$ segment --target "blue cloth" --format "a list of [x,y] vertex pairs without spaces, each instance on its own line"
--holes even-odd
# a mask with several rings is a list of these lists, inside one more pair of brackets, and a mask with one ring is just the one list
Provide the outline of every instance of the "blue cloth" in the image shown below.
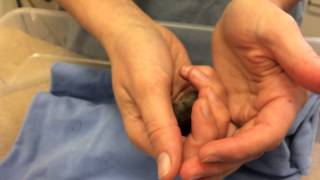
[[[88,180],[125,180],[129,179],[138,180],[146,180],[157,179],[156,170],[156,165],[153,159],[134,147],[128,139],[123,128],[121,118],[115,103],[112,88],[110,71],[77,65],[65,64],[56,64],[52,70],[52,85],[50,93],[39,93],[35,98],[26,119],[20,135],[11,153],[0,166],[0,180],[63,180],[67,179]],[[238,171],[225,179],[232,180],[246,180],[250,179],[259,180],[268,180],[272,179],[293,180],[299,179],[301,173],[305,172],[309,165],[310,161],[309,157],[314,136],[315,123],[318,117],[314,115],[318,112],[319,97],[312,96],[303,109],[282,144],[274,151],[267,153],[258,160],[246,164]]]
[[289,130],[287,135],[278,148],[270,152],[265,153],[262,157],[257,160],[252,161],[244,165],[235,173],[229,176],[226,180],[245,180],[249,179],[260,180],[299,180],[301,175],[307,175],[311,164],[311,154],[319,121],[320,109],[320,99],[318,95],[312,94],[301,111],[299,112],[295,122]]
[[156,165],[153,159],[134,147],[128,139],[124,131],[120,115],[115,103],[111,88],[111,77],[109,71],[80,67],[76,65],[62,64],[56,64],[52,70],[52,86],[51,93],[40,93],[34,98],[33,103],[27,116],[24,126],[13,150],[0,167],[0,180],[77,180],[81,179],[90,180],[124,180],[131,179],[135,180],[148,179],[157,179],[156,169]]

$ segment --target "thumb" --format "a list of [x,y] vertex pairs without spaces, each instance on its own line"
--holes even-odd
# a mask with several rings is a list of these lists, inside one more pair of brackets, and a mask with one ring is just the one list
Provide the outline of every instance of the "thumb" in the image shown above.
[[266,25],[268,30],[263,35],[267,45],[273,54],[275,59],[282,67],[290,77],[302,86],[312,91],[316,92],[320,92],[320,59],[316,52],[312,48],[306,41],[303,36],[298,26],[292,17],[291,17],[284,12],[279,12],[281,13],[278,18],[274,18],[275,24],[271,26],[270,24]]
[[160,179],[173,179],[178,174],[181,163],[182,153],[182,140],[180,130],[172,108],[171,98],[170,91],[166,91],[167,88],[160,88],[161,87],[169,87],[167,86],[160,86],[159,83],[156,87],[158,88],[154,88],[155,86],[148,86],[153,88],[151,89],[142,91],[144,92],[142,96],[136,98],[138,106],[142,116],[143,121],[145,125],[147,133],[153,149],[153,153],[157,161],[158,169],[158,175]]

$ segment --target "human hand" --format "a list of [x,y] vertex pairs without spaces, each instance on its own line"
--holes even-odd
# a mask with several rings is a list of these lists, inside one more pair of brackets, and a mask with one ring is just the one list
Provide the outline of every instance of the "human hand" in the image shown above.
[[117,40],[109,54],[111,60],[113,87],[117,103],[122,116],[126,131],[131,141],[139,147],[157,159],[159,175],[162,179],[172,179],[178,174],[181,163],[182,151],[182,137],[172,107],[172,102],[178,94],[185,90],[189,86],[187,82],[180,77],[179,72],[181,66],[191,64],[184,48],[177,38],[169,31],[163,27],[155,23],[141,26],[131,26],[129,31],[121,34]]
[[269,0],[252,1],[248,0],[233,0],[226,9],[224,14],[216,26],[213,37],[213,50],[214,62],[217,73],[226,89],[227,97],[227,103],[232,122],[236,124],[239,128],[231,137],[214,140],[202,146],[198,154],[203,166],[211,165],[214,169],[201,168],[191,172],[192,164],[182,167],[181,174],[184,178],[188,179],[195,176],[213,177],[223,177],[232,172],[246,162],[256,158],[264,153],[277,147],[291,126],[298,112],[305,102],[307,92],[298,85],[300,85],[308,89],[319,92],[320,87],[320,68],[319,57],[305,41],[295,21],[286,13]]
[[[180,74],[199,91],[198,98],[193,104],[191,117],[192,131],[185,139],[183,151],[184,157],[182,165],[182,170],[187,169],[189,174],[194,174],[200,170],[204,170],[210,172],[215,171],[215,165],[201,163],[198,153],[201,146],[210,141],[227,137],[235,133],[236,127],[230,120],[230,115],[226,105],[227,97],[224,88],[214,69],[208,66],[183,66]],[[213,177],[216,179],[221,177]],[[204,177],[204,174],[200,175]]]
[[84,28],[98,39],[105,48],[111,61],[112,67],[113,87],[117,103],[119,107],[124,123],[125,128],[130,139],[141,148],[158,159],[159,173],[162,179],[172,179],[178,172],[181,164],[182,150],[182,139],[172,107],[172,101],[175,101],[182,94],[188,91],[188,84],[179,75],[179,71],[182,65],[186,65],[190,63],[184,48],[174,35],[166,29],[157,24],[137,7],[133,1],[129,0],[110,0],[106,1],[94,0],[89,1],[85,0],[69,1],[71,0],[58,0],[61,5],[73,15]]

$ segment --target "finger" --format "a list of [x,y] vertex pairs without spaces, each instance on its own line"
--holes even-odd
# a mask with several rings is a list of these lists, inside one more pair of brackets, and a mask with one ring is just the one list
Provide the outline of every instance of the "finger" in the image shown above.
[[199,99],[195,101],[195,102],[192,109],[191,120],[192,130],[190,135],[188,135],[187,140],[184,145],[184,158],[185,160],[195,156],[197,156],[198,151],[201,145],[213,139],[216,139],[218,134],[216,123],[212,115],[208,100],[206,97],[199,97]]
[[199,90],[204,87],[209,86],[212,88],[216,95],[222,99],[224,103],[225,101],[225,93],[224,88],[220,80],[213,69],[213,68],[206,66],[183,66],[181,69],[180,73],[182,77],[189,81]]
[[[248,161],[253,159],[259,156],[264,152],[272,150],[277,147],[283,138],[286,134],[292,123],[295,118],[297,111],[298,111],[296,106],[291,99],[285,98],[280,98],[272,102],[265,107],[259,114],[256,118],[255,123],[252,128],[241,131],[233,136],[226,138],[209,142],[202,147],[199,152],[199,156],[202,162],[231,162]],[[283,107],[286,107],[286,111],[283,111]]]
[[230,123],[230,118],[231,118],[228,110],[226,106],[214,92],[212,88],[210,87],[203,89],[204,93],[207,95],[209,102],[212,115],[216,123],[217,128],[218,136],[217,138],[221,138],[226,136],[227,135],[227,131]]
[[[123,114],[122,117],[124,120],[124,127],[128,136],[129,139],[139,148],[146,152],[146,153],[150,155],[155,156],[154,151],[147,133],[147,130],[141,118],[142,117],[135,113],[138,111],[132,111],[130,110]],[[129,109],[131,107],[125,106],[122,107],[125,108]],[[132,112],[131,114],[129,113]]]
[[185,66],[182,70],[182,74],[200,91],[199,96],[206,96],[209,100],[211,111],[217,125],[218,131],[218,137],[220,138],[226,136],[228,127],[230,122],[230,116],[228,111],[226,107],[226,102],[221,101],[221,95],[223,100],[225,96],[223,88],[218,78],[214,75],[214,71],[212,69],[205,66],[200,66],[196,67],[190,66]]
[[137,104],[142,116],[143,121],[145,124],[146,130],[150,141],[153,147],[153,150],[157,160],[158,166],[158,172],[160,179],[173,179],[176,175],[178,173],[181,162],[182,154],[182,143],[180,131],[172,108],[171,99],[169,88],[165,87],[170,87],[168,84],[164,83],[159,80],[146,85],[139,87],[144,89],[139,92],[144,92],[144,94],[140,94],[135,97]]
[[216,74],[215,70],[210,66],[204,65],[184,65],[180,70],[180,75],[185,78],[190,78],[187,76],[191,75],[188,73],[190,73],[192,69],[196,69],[200,71],[210,78],[215,78]]
[[[315,92],[320,92],[320,59],[316,52],[312,48],[305,40],[298,26],[292,17],[283,12],[278,12],[281,13],[275,21],[276,26],[269,27],[262,36],[265,43],[274,55],[276,60],[293,79],[301,85],[306,88]],[[265,26],[270,26],[270,24],[266,24]]]
[[211,110],[210,105],[207,98],[199,98],[195,103],[193,107],[191,118],[192,120],[192,135],[191,133],[193,140],[198,143],[197,144],[201,145],[206,142],[213,139],[217,138],[218,134],[216,122],[212,114]]
[[150,142],[146,129],[145,125],[142,120],[141,117],[139,110],[128,93],[128,92],[124,90],[125,89],[120,86],[122,85],[116,85],[116,83],[113,87],[114,89],[116,101],[123,120],[124,126],[125,129],[129,139],[139,148],[141,149],[150,155],[153,155],[153,149],[150,143]]
[[213,70],[211,70],[205,66],[202,66],[202,68],[198,67],[200,66],[195,66],[187,65],[182,67],[180,72],[181,76],[191,82],[198,90],[205,86],[208,86],[215,82],[214,81],[215,79]]
[[199,158],[196,156],[184,162],[181,168],[180,172],[180,176],[184,179],[200,179],[214,176],[213,177],[217,178],[221,176],[226,176],[237,169],[241,166],[241,162],[231,163],[202,163]]

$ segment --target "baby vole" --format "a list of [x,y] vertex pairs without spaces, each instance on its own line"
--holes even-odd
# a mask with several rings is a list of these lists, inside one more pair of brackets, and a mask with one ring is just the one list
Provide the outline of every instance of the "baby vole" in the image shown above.
[[176,99],[173,103],[173,107],[181,132],[183,136],[187,136],[191,131],[191,116],[192,108],[193,104],[197,98],[198,94],[198,92],[196,91],[188,91],[190,92],[185,92]]

